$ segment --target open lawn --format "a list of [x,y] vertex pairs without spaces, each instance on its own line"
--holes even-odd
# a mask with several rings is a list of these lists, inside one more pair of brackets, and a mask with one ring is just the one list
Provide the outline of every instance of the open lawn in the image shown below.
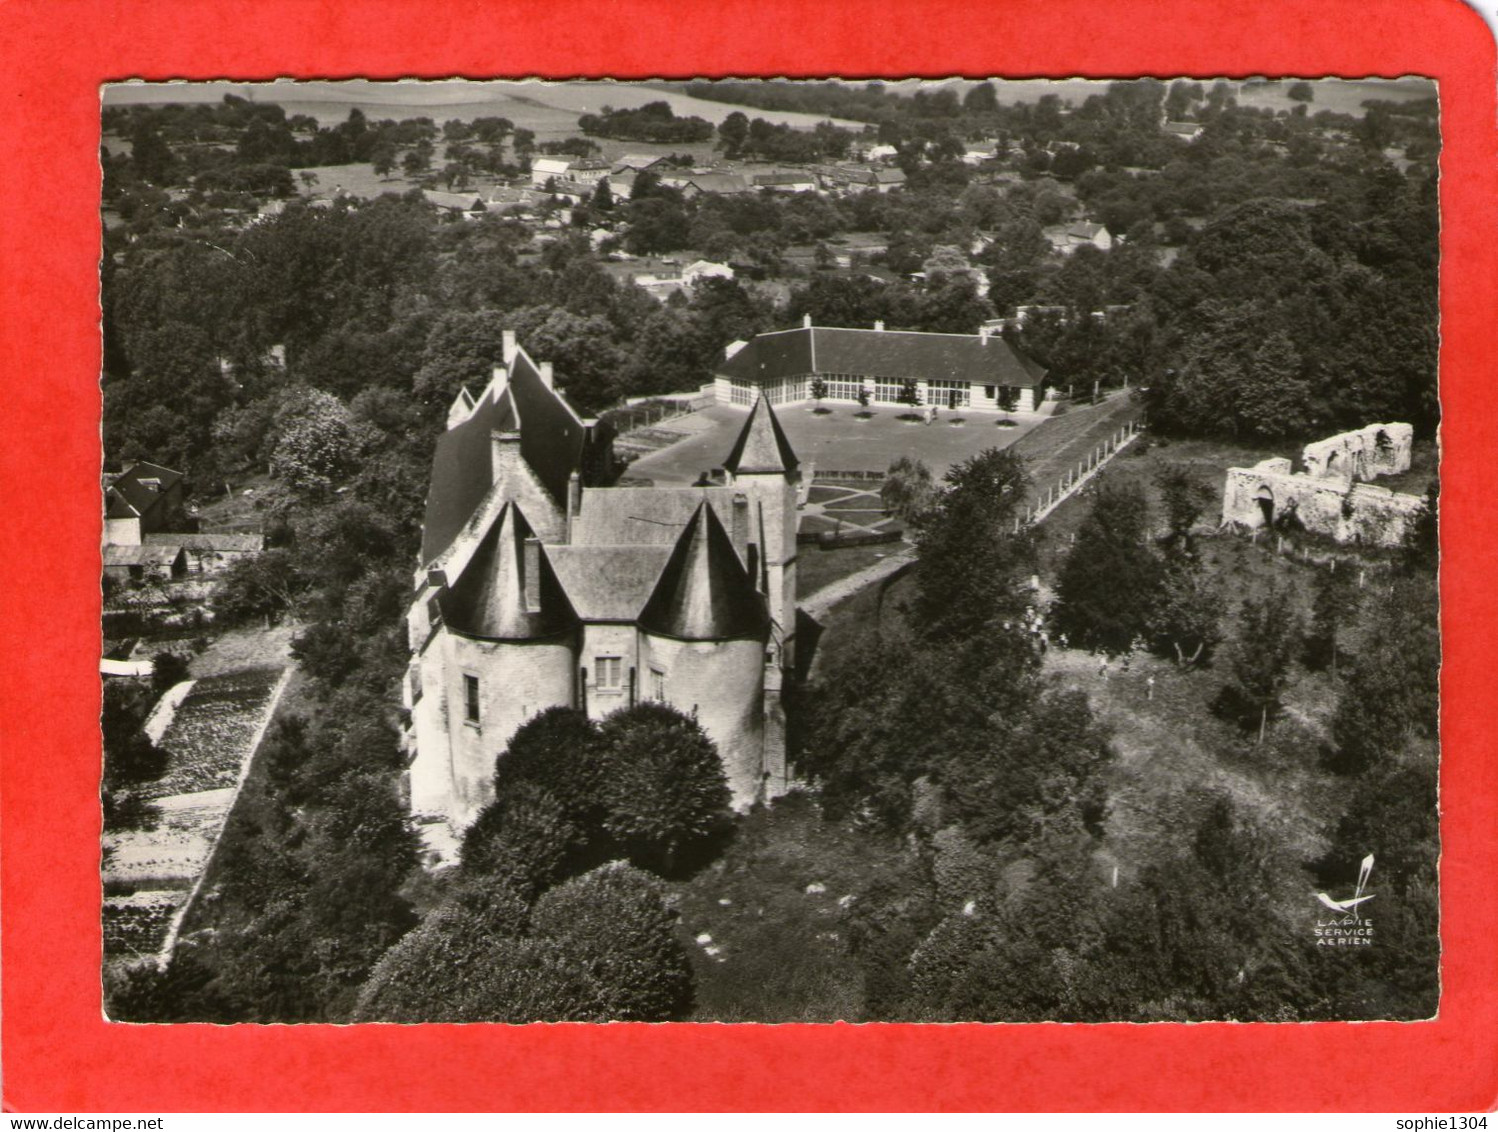
[[809,797],[793,794],[744,818],[724,854],[713,865],[675,889],[684,943],[692,956],[697,985],[696,1007],[689,1021],[825,1022],[862,1020],[863,980],[847,949],[843,918],[856,896],[902,861],[906,852],[898,842],[824,820]]

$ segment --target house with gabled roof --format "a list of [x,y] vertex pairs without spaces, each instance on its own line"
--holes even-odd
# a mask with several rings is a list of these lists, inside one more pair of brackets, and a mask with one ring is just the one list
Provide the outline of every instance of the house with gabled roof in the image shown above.
[[105,544],[136,547],[141,544],[145,534],[165,529],[172,515],[181,509],[183,501],[182,473],[143,460],[105,482]]
[[1113,237],[1103,224],[1087,221],[1078,221],[1073,223],[1051,226],[1043,229],[1043,234],[1054,250],[1064,255],[1070,255],[1083,246],[1090,246],[1102,251],[1110,250],[1115,242]]
[[494,797],[494,770],[515,731],[529,718],[555,705],[578,708],[597,718],[647,699],[665,702],[696,718],[718,748],[736,806],[774,797],[788,787],[780,687],[794,659],[798,461],[767,400],[755,405],[724,462],[721,482],[699,487],[605,487],[611,443],[602,423],[575,413],[554,383],[550,364],[535,362],[507,332],[501,364],[481,394],[458,393],[434,453],[408,629],[411,657],[405,684],[410,805],[417,818],[461,832]]
[[802,403],[810,398],[813,381],[820,379],[825,387],[824,401],[859,402],[861,392],[874,405],[909,404],[907,390],[914,393],[918,404],[950,409],[969,408],[1027,412],[1037,409],[1044,398],[1046,370],[987,327],[972,335],[886,330],[881,320],[871,329],[814,326],[808,314],[799,328],[767,333],[729,345],[715,372],[715,396],[720,403],[750,405],[763,398],[773,405]]

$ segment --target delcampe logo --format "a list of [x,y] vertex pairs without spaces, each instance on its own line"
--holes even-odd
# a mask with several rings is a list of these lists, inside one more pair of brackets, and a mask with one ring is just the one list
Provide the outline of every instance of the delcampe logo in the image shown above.
[[1374,855],[1370,853],[1362,861],[1353,896],[1345,899],[1334,899],[1325,892],[1317,892],[1317,900],[1331,913],[1318,915],[1315,930],[1318,946],[1370,946],[1373,941],[1373,921],[1362,914],[1362,906],[1376,895],[1366,891],[1374,861]]

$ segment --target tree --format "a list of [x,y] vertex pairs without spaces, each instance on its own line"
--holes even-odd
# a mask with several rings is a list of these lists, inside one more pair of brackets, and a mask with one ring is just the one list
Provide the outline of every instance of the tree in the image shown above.
[[517,782],[481,812],[465,832],[462,847],[462,865],[467,874],[503,878],[515,892],[528,898],[546,889],[561,876],[570,853],[574,853],[582,832],[568,820],[563,805],[544,788],[528,782]]
[[387,143],[382,143],[376,147],[371,156],[372,171],[383,180],[395,169],[395,150],[393,146]]
[[822,400],[826,397],[828,390],[827,382],[821,376],[817,376],[812,379],[810,386],[810,395],[819,407]]
[[1279,696],[1288,682],[1293,664],[1301,649],[1302,628],[1289,593],[1282,588],[1272,588],[1265,593],[1245,599],[1240,609],[1234,645],[1230,658],[1230,680],[1218,705],[1248,726],[1257,726],[1257,742],[1262,744],[1268,721],[1279,705]]
[[728,822],[730,794],[717,748],[696,721],[664,703],[644,702],[612,713],[600,724],[603,776],[600,792],[606,809],[605,828],[629,851],[632,861],[669,871],[686,862],[689,852],[701,849]]
[[1165,514],[1169,544],[1172,549],[1178,549],[1189,553],[1192,547],[1191,532],[1203,512],[1211,505],[1215,498],[1214,490],[1192,474],[1188,466],[1176,463],[1163,466],[1158,470],[1155,479]]
[[1335,563],[1333,568],[1320,571],[1315,582],[1311,616],[1304,642],[1304,664],[1314,670],[1328,670],[1336,678],[1339,655],[1339,647],[1349,630],[1358,607],[1358,596],[1350,568],[1337,569]]
[[496,931],[490,916],[451,904],[435,911],[382,957],[362,987],[354,1016],[356,1021],[417,1022],[462,1022],[607,1021],[596,1009],[589,978],[546,943]]
[[271,474],[293,491],[315,496],[329,491],[334,484],[352,471],[359,450],[346,407],[333,395],[309,387],[293,397],[277,413],[276,437],[269,461]]
[[1025,532],[1016,533],[1014,520],[1029,487],[1022,460],[1008,450],[989,450],[951,468],[943,479],[946,489],[938,494],[918,531],[917,592],[916,606],[923,633],[932,639],[969,640],[993,632],[1006,620],[1019,621],[1028,599],[1024,589],[1033,565],[1033,548]]
[[902,383],[897,399],[898,403],[916,407],[921,404],[921,400],[917,382],[913,379],[905,379]]
[[1056,628],[1080,645],[1113,654],[1127,651],[1136,637],[1146,630],[1160,585],[1161,565],[1147,542],[1148,516],[1144,493],[1134,484],[1112,483],[1105,479],[1099,485],[1091,508],[1062,567],[1057,586],[1057,600],[1052,612]]
[[1173,655],[1178,665],[1190,665],[1205,659],[1221,637],[1221,622],[1225,607],[1219,586],[1194,555],[1176,554],[1167,558],[1161,573],[1159,589],[1151,608],[1146,625],[1149,640],[1156,651]]
[[881,500],[885,510],[916,526],[920,525],[924,516],[936,499],[937,489],[929,468],[921,461],[902,455],[890,466],[881,490]]
[[718,125],[717,132],[721,143],[725,151],[725,156],[731,159],[736,158],[749,138],[749,119],[742,111],[733,111]]
[[547,709],[530,718],[513,734],[505,751],[497,758],[495,773],[496,798],[504,798],[521,786],[532,786],[545,791],[561,805],[563,816],[584,831],[602,824],[598,797],[602,772],[602,755],[597,725],[580,709],[558,706]]
[[1286,97],[1294,101],[1308,103],[1314,100],[1314,89],[1309,82],[1300,81],[1291,84],[1287,89]]
[[664,1021],[683,1018],[692,1006],[693,982],[690,960],[676,937],[677,915],[666,903],[664,886],[657,879],[622,862],[610,863],[547,891],[536,902],[531,919],[534,936],[553,945],[562,961],[587,973],[599,1012],[613,1021]]

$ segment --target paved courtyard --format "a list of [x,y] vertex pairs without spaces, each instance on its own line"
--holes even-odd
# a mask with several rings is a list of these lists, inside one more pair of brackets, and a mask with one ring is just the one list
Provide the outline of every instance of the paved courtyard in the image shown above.
[[[909,423],[896,418],[913,411],[907,407],[874,407],[869,421],[857,420],[858,406],[838,403],[829,414],[817,415],[808,404],[776,409],[777,416],[801,462],[813,464],[818,474],[833,470],[883,472],[902,454],[922,460],[939,478],[949,466],[992,448],[1009,446],[1049,417],[1046,413],[1017,413],[1009,415],[978,410],[941,411],[933,424]],[[683,440],[635,461],[626,474],[664,484],[691,484],[705,471],[722,464],[749,412],[747,407],[715,405],[657,427],[682,432]],[[1015,420],[1016,427],[998,428],[1002,419]],[[963,424],[953,425],[953,418],[962,418]]]

